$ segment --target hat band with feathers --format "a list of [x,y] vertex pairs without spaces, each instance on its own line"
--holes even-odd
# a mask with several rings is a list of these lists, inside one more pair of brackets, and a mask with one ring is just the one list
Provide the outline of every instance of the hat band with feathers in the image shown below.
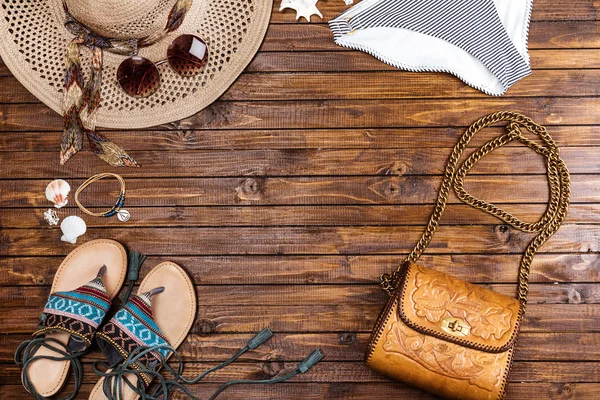
[[[65,26],[69,32],[75,36],[67,47],[65,62],[64,103],[64,130],[61,142],[60,165],[64,164],[75,154],[82,149],[84,132],[93,152],[102,160],[113,166],[126,166],[139,167],[140,165],[121,148],[96,131],[96,115],[100,104],[101,94],[103,55],[104,50],[123,55],[136,55],[139,47],[147,46],[159,40],[167,34],[179,28],[192,4],[192,0],[178,0],[170,12],[164,31],[155,35],[139,39],[129,39],[125,40],[106,38],[97,34],[77,20],[69,13],[67,5],[63,2],[66,16]],[[82,46],[90,49],[92,53],[91,64],[91,72],[88,81],[84,82],[79,54]]]

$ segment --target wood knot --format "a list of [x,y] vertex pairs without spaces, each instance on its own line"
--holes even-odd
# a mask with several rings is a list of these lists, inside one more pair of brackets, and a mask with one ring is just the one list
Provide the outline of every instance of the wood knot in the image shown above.
[[389,197],[392,197],[397,195],[398,194],[400,190],[398,186],[392,183],[390,183],[387,188],[387,192]]
[[400,178],[396,177],[392,177],[381,180],[381,178],[369,185],[369,189],[377,195],[386,199],[393,199],[397,198],[404,193],[405,189],[404,185],[400,185]]
[[364,115],[364,111],[358,109],[352,108],[348,108],[347,110],[348,114],[354,117],[361,117]]
[[461,136],[463,132],[459,129],[455,127],[451,127],[446,129],[446,133],[450,136],[452,137],[456,137],[452,143],[457,140]]
[[180,206],[175,206],[172,210],[171,215],[171,219],[175,221],[181,221],[185,219],[185,211],[184,207]]
[[345,274],[349,276],[352,275],[352,263],[356,258],[356,256],[345,256],[341,261],[340,265],[342,270]]
[[400,176],[404,175],[408,171],[408,167],[405,162],[395,161],[389,165],[380,169],[379,169],[378,173],[381,174],[385,175]]
[[400,196],[401,188],[396,182],[390,181],[382,188],[383,190],[383,194],[386,198],[391,199],[396,198]]
[[261,370],[262,375],[266,378],[271,378],[278,375],[281,371],[285,369],[285,365],[282,359],[277,359],[273,360],[270,360],[263,363]]
[[340,333],[338,336],[338,343],[341,345],[350,346],[356,343],[356,335],[355,333],[343,332],[345,333]]
[[375,142],[375,140],[376,136],[374,131],[372,130],[365,130],[363,135],[366,141],[371,143]]
[[507,225],[497,225],[499,226],[495,226],[494,230],[496,235],[500,241],[504,244],[508,243],[511,238],[511,230],[509,226]]
[[178,132],[178,139],[182,142],[188,143],[197,141],[196,140],[196,136],[195,131],[191,130],[183,130]]
[[200,334],[214,334],[216,331],[216,324],[214,321],[207,319],[200,319],[196,324],[196,326],[195,333]]
[[579,304],[583,303],[582,295],[577,289],[573,288],[571,288],[568,293],[568,303],[571,304]]
[[262,193],[264,184],[262,180],[259,180],[255,178],[248,178],[238,186],[235,190],[239,199],[244,200],[256,201],[261,200],[263,196]]
[[600,245],[597,241],[591,240],[592,241],[587,241],[583,238],[580,244],[580,251],[590,253],[600,251]]
[[564,399],[568,399],[575,398],[575,393],[576,385],[571,383],[567,383],[560,387],[557,393],[563,397],[560,398]]
[[161,125],[167,128],[172,131],[184,130],[186,128],[190,128],[191,126],[189,121],[186,121],[183,120],[179,121],[175,121],[171,122]]

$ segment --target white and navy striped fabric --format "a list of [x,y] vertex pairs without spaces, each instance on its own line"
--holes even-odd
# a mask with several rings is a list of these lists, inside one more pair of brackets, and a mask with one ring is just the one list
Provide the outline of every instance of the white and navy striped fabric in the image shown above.
[[[402,30],[399,40],[407,38],[417,43],[427,43],[422,35],[438,39],[434,46],[451,46],[462,50],[461,54],[466,53],[478,61],[474,64],[488,70],[498,81],[500,88],[493,89],[484,83],[480,85],[474,84],[477,88],[494,95],[502,94],[517,81],[531,73],[527,51],[527,35],[531,8],[531,0],[365,0],[329,23],[337,44],[366,51],[384,60],[393,59],[401,61],[393,63],[404,69],[454,72],[453,69],[462,69],[455,61],[452,68],[445,69],[439,59],[429,68],[425,59],[416,57],[422,65],[412,68],[402,65],[402,55],[390,54],[399,50],[390,40],[394,30]],[[370,49],[375,36],[371,35],[365,40],[356,39],[357,44],[353,45],[355,35],[376,28],[385,35],[380,39],[387,44],[376,49]],[[522,30],[510,35],[506,28]],[[417,46],[413,46],[410,51],[418,53],[421,49]],[[520,49],[515,46],[514,39],[521,40]],[[418,38],[410,38],[407,32],[418,34]],[[454,75],[467,75],[468,71],[464,70]],[[453,54],[447,49],[442,49],[451,58]],[[498,7],[499,3],[502,8],[502,21]],[[511,16],[511,6],[514,6],[514,16]],[[464,81],[470,84],[468,75]],[[528,2],[529,8],[521,5]],[[425,53],[432,51],[428,48]]]

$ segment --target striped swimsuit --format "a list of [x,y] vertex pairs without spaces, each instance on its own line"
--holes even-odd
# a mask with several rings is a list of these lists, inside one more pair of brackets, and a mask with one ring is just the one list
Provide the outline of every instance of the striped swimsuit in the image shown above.
[[454,74],[469,85],[491,95],[502,95],[517,81],[531,73],[527,45],[527,38],[532,5],[532,0],[364,0],[329,23],[336,43],[341,46],[364,51],[397,68],[413,71],[434,71]]

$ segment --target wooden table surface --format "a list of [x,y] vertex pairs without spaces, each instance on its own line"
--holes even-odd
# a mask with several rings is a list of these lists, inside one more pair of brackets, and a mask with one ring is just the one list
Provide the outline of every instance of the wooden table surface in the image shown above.
[[[367,55],[335,46],[325,22],[345,9],[342,0],[319,1],[325,20],[297,24],[291,11],[279,13],[276,8],[263,46],[247,70],[217,102],[192,118],[142,131],[107,132],[144,166],[139,169],[112,169],[88,152],[81,152],[62,168],[57,161],[62,119],[28,93],[0,63],[0,399],[27,399],[12,352],[32,332],[47,297],[56,267],[74,246],[61,242],[59,228],[48,228],[41,215],[50,206],[43,195],[46,184],[54,178],[66,178],[74,189],[86,178],[98,172],[115,171],[126,177],[130,223],[85,216],[89,232],[79,242],[108,237],[149,255],[143,273],[161,261],[173,260],[189,271],[197,285],[198,315],[190,336],[181,349],[189,376],[229,357],[251,335],[268,325],[277,334],[269,343],[192,389],[204,399],[221,383],[233,378],[267,378],[288,369],[318,346],[326,358],[307,374],[277,386],[243,386],[226,391],[222,399],[434,399],[426,394],[373,373],[361,363],[368,336],[386,296],[378,287],[379,274],[393,269],[414,245],[430,213],[448,154],[465,126],[484,115],[499,110],[519,110],[548,127],[572,173],[572,204],[566,223],[534,260],[529,308],[522,329],[507,398],[512,399],[600,399],[600,129],[600,2],[588,0],[535,0],[529,45],[534,74],[517,83],[504,97],[495,98],[479,93],[448,74],[399,72]],[[507,294],[515,294],[519,256],[530,237],[452,199],[438,234],[421,262]],[[481,161],[466,185],[477,195],[501,205],[532,222],[543,212],[548,196],[543,159],[527,149],[512,145]],[[115,181],[92,187],[82,200],[89,205],[109,205],[119,192]],[[85,357],[84,399],[95,380],[90,363],[99,357],[96,352]],[[59,215],[83,215],[71,202]],[[479,144],[501,131],[492,128],[473,144]]]

